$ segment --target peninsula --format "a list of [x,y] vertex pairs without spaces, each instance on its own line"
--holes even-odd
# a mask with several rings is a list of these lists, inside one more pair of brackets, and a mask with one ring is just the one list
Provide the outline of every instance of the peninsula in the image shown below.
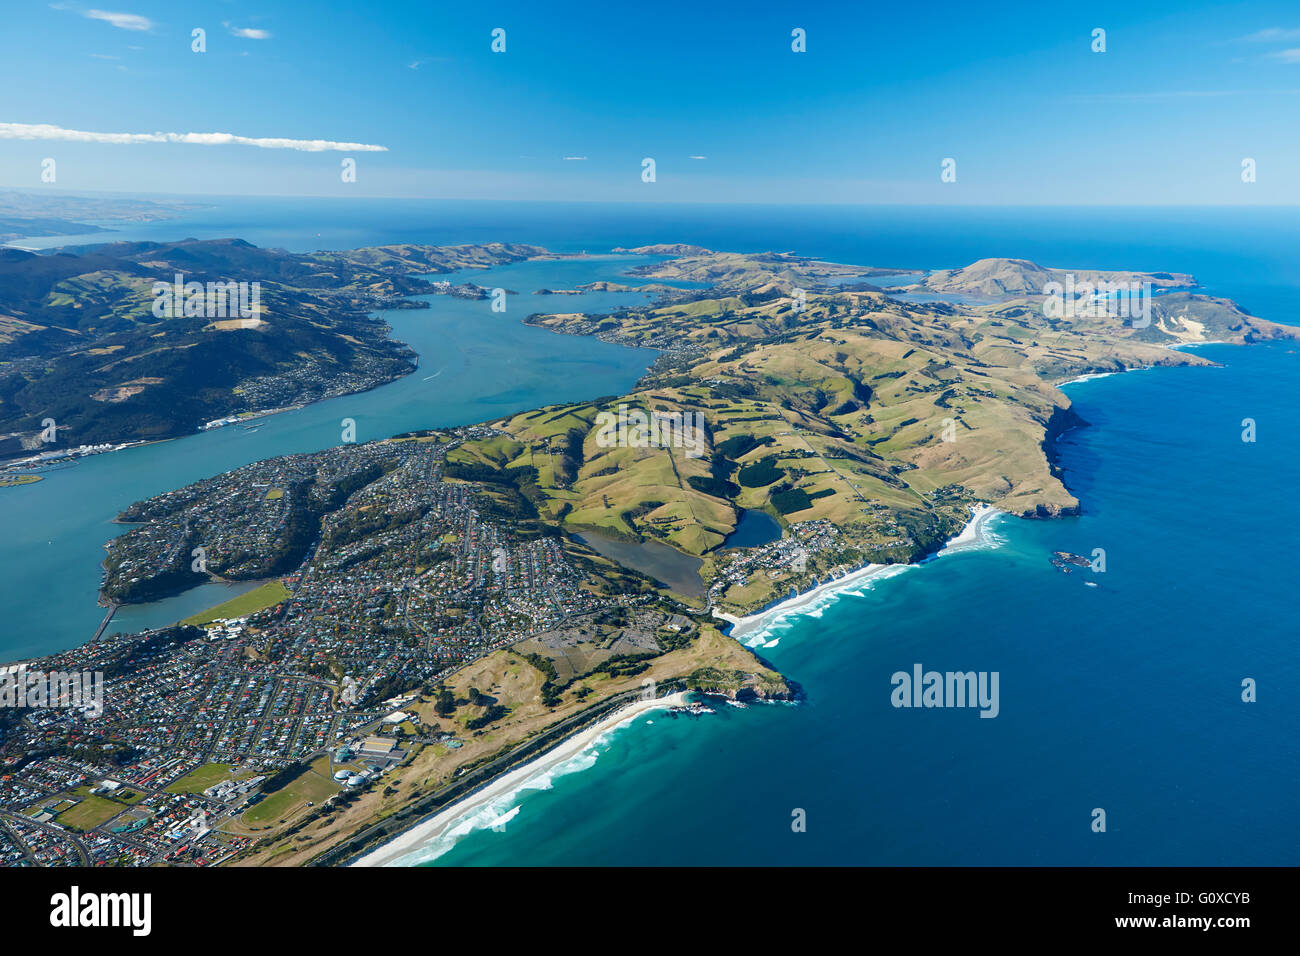
[[[269,459],[130,505],[119,517],[134,527],[109,543],[102,597],[113,603],[148,601],[215,579],[269,582],[231,603],[227,617],[112,638],[33,662],[32,670],[104,673],[104,711],[7,709],[0,713],[0,831],[31,859],[121,864],[325,864],[392,859],[397,849],[374,852],[412,826],[437,834],[457,801],[480,794],[564,742],[669,694],[706,694],[741,702],[797,699],[799,688],[719,628],[717,615],[744,617],[869,565],[905,564],[930,554],[993,511],[1048,519],[1081,509],[1052,462],[1052,440],[1081,422],[1057,384],[1081,375],[1157,365],[1212,365],[1175,345],[1299,337],[1300,330],[1258,319],[1225,300],[1198,294],[1189,275],[1049,271],[1022,260],[989,260],[946,274],[829,263],[788,253],[735,254],[669,244],[632,251],[652,257],[628,278],[658,281],[656,301],[610,314],[534,314],[525,321],[553,331],[660,349],[657,363],[630,394],[518,412],[492,421]],[[443,267],[550,255],[543,248],[495,246],[443,248],[398,246],[290,258],[281,265],[348,276],[347,293],[391,297],[427,290],[407,275]],[[1066,274],[1087,282],[1149,283],[1159,290],[1142,320],[1092,308],[1054,317],[1045,288]],[[764,513],[778,533],[744,548],[728,544],[747,512]],[[981,302],[932,302],[933,289],[977,290]],[[316,291],[299,302],[286,290],[285,314],[320,305]],[[901,276],[915,281],[888,292],[870,280]],[[228,248],[236,259],[261,253],[241,243]]]

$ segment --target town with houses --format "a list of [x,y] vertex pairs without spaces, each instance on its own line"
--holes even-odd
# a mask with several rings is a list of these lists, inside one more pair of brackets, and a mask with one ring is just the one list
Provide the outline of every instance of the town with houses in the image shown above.
[[[471,661],[535,636],[558,641],[620,609],[645,648],[655,648],[655,631],[682,632],[693,625],[647,581],[639,590],[592,572],[571,541],[533,532],[478,483],[448,477],[446,454],[467,440],[490,438],[492,428],[476,426],[270,459],[132,505],[118,518],[133,527],[107,544],[103,593],[107,602],[151,600],[186,589],[198,580],[260,581],[268,595],[247,612],[130,635],[111,635],[25,665],[46,671],[102,674],[103,710],[98,716],[76,708],[0,710],[0,862],[18,865],[215,865],[239,856],[271,828],[287,781],[312,768],[325,784],[305,804],[328,806],[381,783],[415,745],[461,746],[466,724],[436,725],[402,709]],[[813,521],[798,537],[747,552],[732,573],[758,571],[830,542],[834,526]]]

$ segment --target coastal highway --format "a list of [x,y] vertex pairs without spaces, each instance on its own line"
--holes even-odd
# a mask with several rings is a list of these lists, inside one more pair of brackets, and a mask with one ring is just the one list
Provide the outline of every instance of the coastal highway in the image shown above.
[[[422,820],[480,789],[514,766],[525,762],[556,745],[569,736],[623,704],[639,699],[642,692],[638,689],[615,695],[550,727],[501,755],[467,772],[459,778],[414,802],[405,809],[382,821],[358,832],[336,846],[325,850],[309,863],[313,866],[343,866],[383,842],[418,824]],[[658,689],[667,690],[667,684]]]
[[102,635],[115,614],[119,604],[110,602],[105,616],[90,640],[91,643],[97,641]]

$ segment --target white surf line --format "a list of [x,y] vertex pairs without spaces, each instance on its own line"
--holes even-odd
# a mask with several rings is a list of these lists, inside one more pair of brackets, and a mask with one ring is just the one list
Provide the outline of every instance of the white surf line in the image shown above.
[[[421,851],[443,837],[465,835],[451,832],[496,801],[504,797],[514,798],[529,782],[546,774],[590,748],[608,733],[647,713],[686,704],[686,694],[681,692],[661,698],[634,701],[561,742],[524,765],[500,776],[482,788],[447,806],[428,819],[399,834],[390,841],[365,854],[350,865],[357,867],[375,867],[412,865],[440,855],[422,856]],[[489,827],[513,818],[514,812],[507,811],[487,823]]]
[[960,533],[950,539],[934,554],[914,564],[868,564],[840,577],[829,580],[806,592],[793,596],[770,608],[745,617],[739,617],[714,610],[714,616],[732,623],[729,635],[746,646],[772,646],[779,637],[770,631],[777,624],[798,616],[820,616],[823,608],[844,594],[853,592],[875,580],[883,580],[948,554],[984,547],[989,542],[984,531],[989,521],[1004,513],[982,502],[975,506],[971,517]]

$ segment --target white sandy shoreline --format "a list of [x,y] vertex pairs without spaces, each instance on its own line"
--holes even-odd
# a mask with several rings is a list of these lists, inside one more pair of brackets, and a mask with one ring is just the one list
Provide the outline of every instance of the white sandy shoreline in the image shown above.
[[1121,374],[1125,371],[1133,371],[1141,369],[1128,369],[1121,371],[1116,371],[1089,373],[1077,376],[1068,380],[1056,383],[1055,387],[1059,389],[1068,386],[1085,382]]
[[[591,725],[525,764],[491,781],[480,789],[458,800],[354,861],[350,866],[371,867],[411,865],[420,862],[417,855],[421,848],[430,845],[497,800],[521,789],[528,781],[547,773],[586,750],[605,734],[647,713],[686,703],[687,693],[683,692],[658,699],[632,702]],[[764,629],[779,618],[797,613],[838,592],[847,590],[870,579],[900,573],[916,565],[869,564],[787,600],[763,612],[743,618],[725,615],[715,611],[715,615],[732,623],[731,636],[737,639]],[[948,541],[930,560],[948,553],[982,546],[985,541],[984,529],[990,520],[1002,513],[987,504],[975,506],[972,516],[960,533]]]
[[[715,617],[731,622],[730,636],[740,641],[745,636],[765,631],[782,618],[798,614],[839,592],[847,591],[873,578],[891,576],[917,566],[913,564],[868,564],[838,578],[834,578],[755,614],[741,617],[714,611]],[[989,521],[1004,513],[986,504],[975,506],[972,516],[959,534],[951,539],[934,555],[918,563],[924,563],[949,553],[983,546],[986,542],[986,528]]]
[[447,806],[430,817],[356,860],[349,866],[372,867],[403,865],[418,862],[414,859],[403,864],[402,859],[413,855],[422,846],[443,836],[457,823],[469,817],[495,800],[516,790],[529,780],[543,774],[584,751],[605,734],[647,713],[685,704],[688,700],[685,691],[650,700],[637,700],[619,709],[563,741],[522,766],[496,778],[480,789]]
[[[1058,388],[1131,372],[1142,371],[1165,366],[1151,365],[1149,366],[1136,366],[1101,372],[1086,373],[1054,384]],[[1182,342],[1164,346],[1167,350],[1175,351],[1198,348],[1204,346],[1229,345],[1241,345],[1246,343],[1217,340],[1204,340],[1206,341]]]
[[946,554],[975,547],[983,547],[987,542],[986,528],[995,517],[1005,513],[985,503],[975,506],[971,517],[960,533],[951,539],[932,557],[924,560],[931,560]]

